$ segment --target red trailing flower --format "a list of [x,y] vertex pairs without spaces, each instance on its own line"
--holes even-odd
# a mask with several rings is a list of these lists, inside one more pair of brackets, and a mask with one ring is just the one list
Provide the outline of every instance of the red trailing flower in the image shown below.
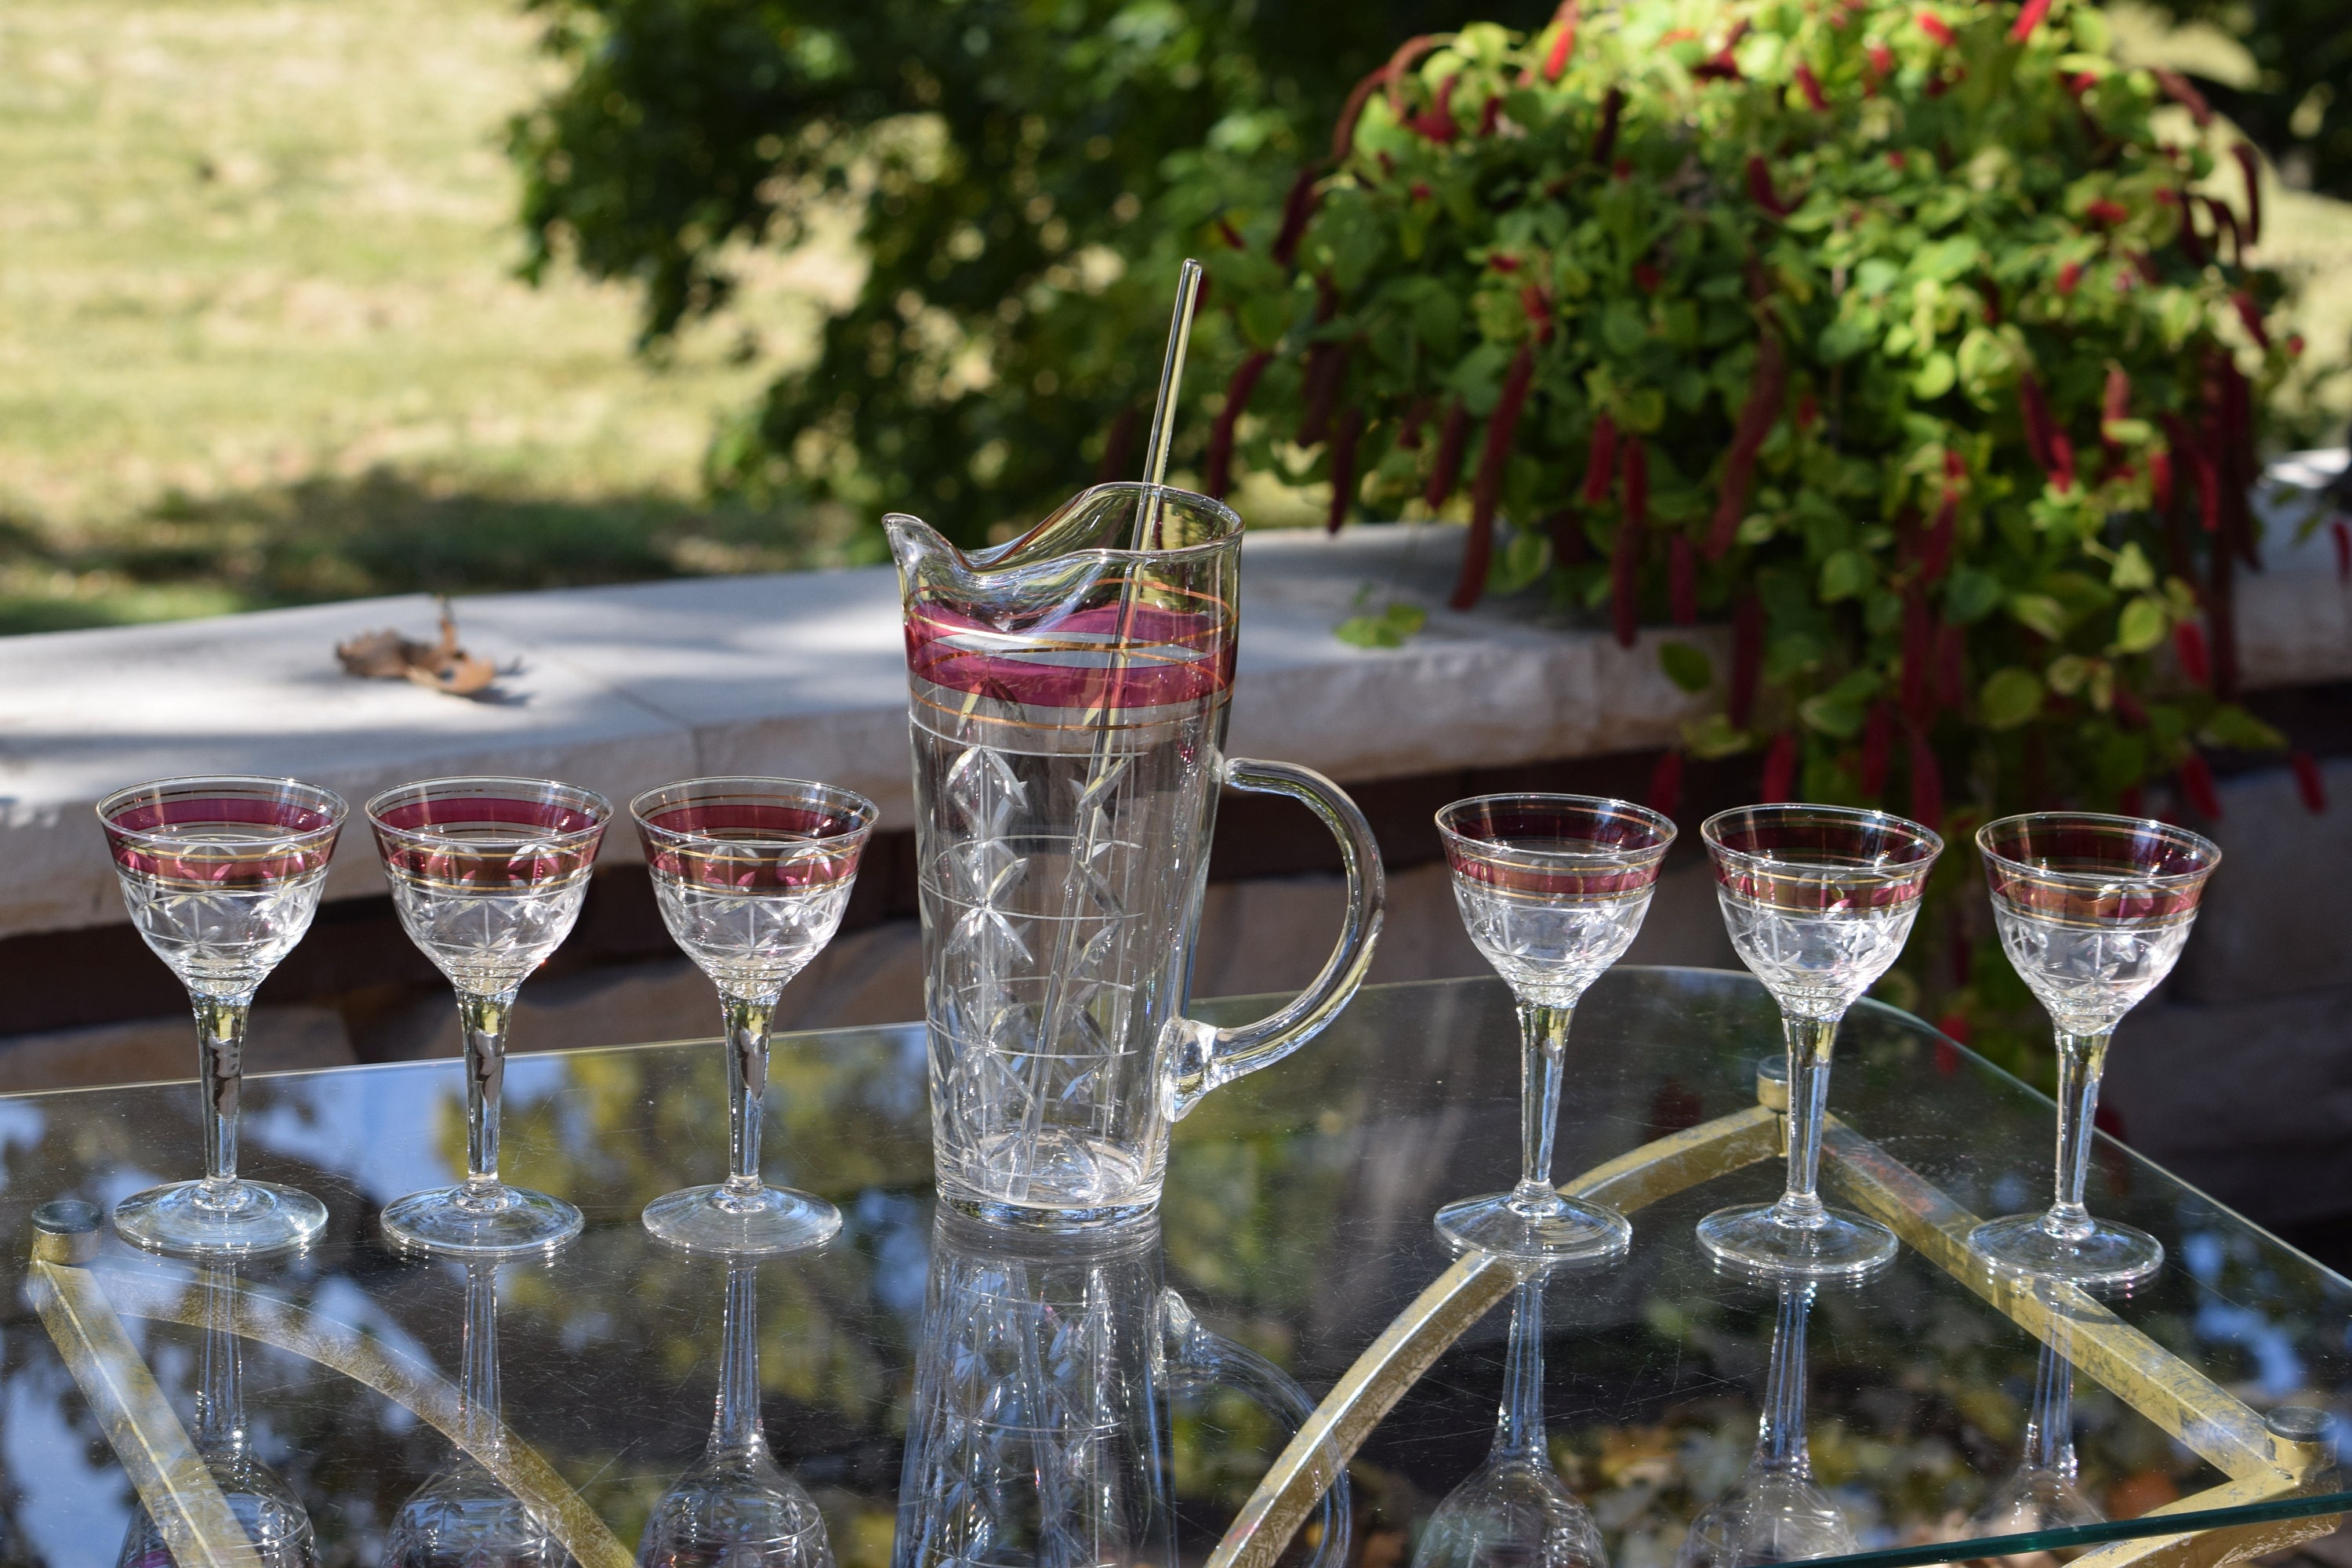
[[1483,594],[1492,546],[1493,523],[1505,468],[1518,423],[1529,392],[1533,371],[1533,344],[1522,343],[1509,366],[1487,432],[1480,466],[1474,484],[1471,525],[1460,577],[1448,603],[1458,611],[1471,608]]
[[1426,395],[1413,399],[1403,415],[1395,441],[1396,446],[1402,449],[1417,450],[1421,445],[1423,430],[1430,415],[1432,400]]
[[1792,731],[1784,730],[1774,736],[1766,752],[1759,782],[1759,800],[1763,805],[1790,801],[1793,796],[1798,758],[1797,737]]
[[2172,630],[2176,656],[2183,674],[2194,686],[2210,688],[2211,674],[2208,646],[2203,629],[2196,621],[2185,619],[2177,623]]
[[1229,380],[1223,405],[1213,424],[1206,463],[1205,484],[1209,496],[1222,500],[1228,491],[1235,426],[1268,363],[1274,358],[1271,351],[1260,349],[1244,359]]
[[2049,437],[2053,462],[2050,476],[2053,485],[2062,495],[2072,489],[2075,478],[2075,455],[2070,437],[2063,432],[2053,430]]
[[1520,295],[1522,311],[1536,329],[1538,343],[1549,343],[1554,335],[1555,328],[1553,310],[1548,295],[1536,282],[1530,281],[1523,286]]
[[1859,786],[1867,800],[1876,800],[1884,791],[1889,768],[1895,725],[1894,710],[1884,700],[1873,703],[1866,715],[1861,737]]
[[1588,507],[1596,506],[1605,499],[1616,466],[1617,429],[1612,416],[1603,411],[1596,421],[1591,439],[1586,474],[1580,493],[1581,502]]
[[1459,136],[1459,127],[1452,111],[1452,100],[1459,78],[1458,74],[1448,78],[1439,86],[1431,106],[1407,121],[1408,127],[1431,141],[1442,144],[1450,143]]
[[1793,75],[1796,83],[1811,108],[1816,112],[1825,111],[1829,106],[1819,79],[1808,63],[1800,60],[1794,68]]
[[1662,753],[1652,771],[1644,802],[1652,809],[1670,818],[1675,816],[1681,803],[1685,767],[1684,755],[1677,750],[1669,750]]
[[1638,437],[1628,437],[1620,444],[1620,475],[1623,496],[1623,513],[1612,554],[1612,604],[1614,636],[1621,646],[1632,647],[1637,634],[1639,609],[1639,574],[1646,531],[1648,488],[1645,447]]
[[1747,505],[1759,452],[1780,414],[1786,393],[1786,365],[1784,350],[1777,333],[1767,327],[1759,339],[1757,362],[1748,397],[1741,409],[1718,489],[1718,498],[1706,545],[1709,560],[1719,559],[1732,547]]
[[1571,58],[1576,41],[1579,16],[1578,0],[1564,0],[1553,18],[1559,30],[1547,53],[1541,70],[1543,79],[1549,83],[1556,83],[1563,74]]
[[2241,166],[2246,186],[2248,205],[2243,232],[2243,245],[2250,247],[2259,244],[2262,228],[2261,192],[2257,155],[2250,143],[2241,142],[2231,148],[2232,154]]
[[2011,42],[2021,44],[2026,42],[2046,16],[2051,0],[2025,0],[2019,16],[2008,35]]
[[2046,473],[2052,470],[2054,461],[2052,439],[2054,430],[2046,398],[2037,378],[2029,374],[2021,377],[2018,391],[2021,421],[2029,454],[2036,465]]
[[2197,227],[2194,201],[2182,203],[2177,241],[2184,256],[2192,267],[2202,268],[2210,258],[2202,235]]
[[2118,686],[2114,692],[2113,702],[2116,714],[2128,729],[2146,729],[2148,721],[2145,710],[2130,689]]
[[1633,264],[1631,269],[1631,276],[1637,288],[1646,294],[1655,294],[1662,285],[1663,279],[1657,268],[1647,261],[1641,261]]
[[1604,96],[1601,114],[1591,153],[1591,161],[1596,166],[1609,167],[1618,134],[1624,96],[1621,89],[1612,86]]
[[2189,110],[2199,129],[2210,127],[2214,112],[2200,92],[2179,72],[2165,68],[2151,68],[2151,73],[2164,92]]
[[1956,490],[1948,487],[1944,491],[1934,521],[1922,535],[1919,543],[1919,579],[1923,586],[1932,587],[1942,577],[1948,567],[1956,534],[1958,497]]
[[1743,595],[1734,608],[1731,669],[1727,696],[1727,717],[1733,727],[1746,729],[1751,718],[1760,675],[1765,627],[1761,601],[1752,593]]
[[2242,290],[2235,290],[2231,297],[2233,307],[2240,320],[2259,347],[2266,353],[2271,347],[2271,340],[2259,309],[2249,294]]
[[1331,416],[1345,380],[1351,348],[1346,343],[1321,342],[1309,346],[1302,376],[1304,406],[1296,439],[1302,447],[1322,444],[1328,433]]
[[1469,415],[1458,395],[1450,406],[1441,426],[1432,472],[1423,492],[1423,503],[1434,512],[1454,490],[1464,454]]
[[1892,74],[1895,62],[1891,49],[1884,41],[1873,40],[1865,47],[1865,96],[1875,96],[1884,79]]
[[1289,268],[1319,201],[1316,170],[1310,167],[1300,170],[1286,199],[1283,222],[1270,252],[1273,260],[1280,267]]
[[2306,810],[2315,815],[2326,814],[2328,803],[2324,774],[2316,760],[2306,751],[2297,750],[2291,755],[2291,764],[2295,775],[2299,794]]
[[1905,713],[1916,723],[1928,721],[1934,715],[1934,695],[1931,680],[1933,629],[1924,595],[1916,584],[1905,592],[1902,607],[1898,700]]
[[1678,626],[1694,625],[1699,616],[1697,554],[1686,534],[1677,531],[1672,537],[1669,554],[1669,602],[1672,619]]
[[1502,100],[1499,95],[1490,94],[1482,104],[1478,124],[1475,134],[1480,140],[1491,137],[1496,132],[1500,122],[1502,105]]
[[2084,208],[2085,216],[2102,225],[2114,226],[2126,221],[2130,215],[2127,208],[2110,199],[2102,197],[2091,201]]
[[1758,206],[1774,217],[1785,219],[1793,209],[1775,190],[1769,167],[1761,154],[1752,153],[1747,159],[1746,171],[1748,193]]
[[2352,525],[2340,518],[2331,521],[2330,530],[2336,552],[2339,584],[2352,584]]
[[1355,471],[1357,446],[1366,420],[1360,409],[1349,408],[1340,416],[1331,440],[1331,472],[1332,492],[1327,521],[1327,532],[1337,533],[1342,526],[1349,508],[1355,498]]
[[1909,737],[1911,797],[1910,817],[1932,830],[1941,828],[1944,814],[1944,795],[1940,766],[1923,728],[1914,728]]
[[2158,450],[2150,453],[2149,461],[2153,508],[2159,517],[2169,514],[2174,498],[2174,471],[2170,455],[2168,451]]
[[2248,243],[2239,224],[2235,211],[2220,199],[2209,196],[2200,198],[2215,225],[2217,253],[2221,235],[2226,231],[2231,242],[2231,257],[2233,264],[2242,264],[2244,248]]
[[2218,822],[2223,817],[2222,808],[2209,765],[2200,754],[2191,751],[2179,763],[2178,774],[2184,794],[2191,806],[2207,820]]
[[1229,248],[1238,251],[1246,250],[1246,242],[1229,219],[1220,216],[1215,226],[1219,234]]
[[1940,46],[1948,47],[1956,43],[1956,36],[1951,28],[1932,11],[1922,10],[1916,17],[1918,27]]

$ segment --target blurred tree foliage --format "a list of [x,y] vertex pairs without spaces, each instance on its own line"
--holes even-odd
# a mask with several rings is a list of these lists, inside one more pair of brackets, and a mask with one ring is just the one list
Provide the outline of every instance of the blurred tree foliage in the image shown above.
[[[1485,6],[1429,0],[533,0],[569,79],[512,129],[535,270],[561,259],[643,286],[649,343],[728,299],[730,246],[790,247],[828,195],[860,202],[871,273],[855,307],[827,321],[815,365],[786,374],[711,450],[713,482],[759,497],[842,500],[867,519],[903,507],[970,542],[1000,522],[1033,516],[1099,471],[1129,475],[1139,466],[1178,253],[1215,216],[1281,195],[1333,121],[1347,90],[1409,33],[1454,25]],[[1179,466],[1204,437],[1188,430]]]
[[2352,200],[2352,9],[2341,0],[2155,0],[2155,8],[2178,22],[2207,21],[2242,40],[2253,58],[2261,78],[2252,87],[2224,84],[2192,72],[2190,78],[2213,107],[2230,118],[2286,173],[2291,182],[2341,199]]

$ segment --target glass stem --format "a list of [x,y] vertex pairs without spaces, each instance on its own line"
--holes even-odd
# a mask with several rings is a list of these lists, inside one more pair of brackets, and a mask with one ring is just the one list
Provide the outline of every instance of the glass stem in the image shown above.
[[1518,1005],[1523,1051],[1522,1136],[1522,1175],[1513,1196],[1519,1203],[1548,1203],[1556,1196],[1551,1173],[1564,1065],[1565,1043],[1574,1011],[1573,1006],[1521,1001]]
[[467,1173],[464,1185],[469,1194],[487,1197],[498,1188],[500,1111],[504,1065],[504,1037],[518,987],[488,995],[461,991],[457,997],[463,1029],[467,1095]]
[[1521,1457],[1545,1458],[1546,1436],[1543,1405],[1542,1310],[1544,1279],[1539,1273],[1520,1280],[1515,1294],[1507,1351],[1505,1386],[1498,1415],[1496,1446],[1497,1453]]
[[2084,1202],[2100,1079],[2112,1031],[2079,1035],[2061,1029],[2056,1032],[2059,1059],[2059,1079],[2055,1202],[2042,1222],[2042,1228],[2062,1240],[2079,1241],[2090,1236],[2095,1228]]
[[462,1444],[478,1456],[493,1453],[503,1444],[497,1335],[497,1266],[489,1262],[469,1262],[466,1268],[466,1310],[460,1377],[460,1421]]
[[242,1051],[248,1024],[251,993],[229,996],[194,996],[193,1005],[199,1037],[201,1083],[206,1107],[205,1128],[205,1173],[198,1199],[224,1206],[233,1204],[236,1188]]
[[2028,1468],[2074,1479],[2077,1467],[2072,1437],[2072,1411],[2073,1367],[2062,1342],[2054,1340],[2042,1345],[2038,1358],[2033,1403],[2025,1435],[2025,1461]]
[[1809,1478],[1811,1473],[1805,1427],[1806,1393],[1806,1332],[1816,1288],[1811,1281],[1781,1285],[1765,1393],[1765,1410],[1759,1424],[1755,1462],[1756,1470]]
[[761,1131],[769,1063],[769,1037],[772,1016],[780,993],[759,994],[726,994],[723,998],[728,1048],[730,1096],[730,1173],[723,1186],[728,1196],[751,1197],[761,1190],[760,1173]]
[[1783,1016],[1789,1089],[1786,1191],[1772,1211],[1780,1223],[1810,1228],[1822,1225],[1826,1211],[1816,1192],[1832,1049],[1839,1020]]
[[193,1438],[198,1449],[207,1459],[234,1461],[245,1448],[245,1420],[241,1391],[241,1355],[234,1328],[236,1273],[232,1268],[206,1268],[201,1278],[205,1295],[205,1331]]
[[751,1265],[730,1266],[722,1325],[722,1353],[710,1447],[712,1458],[743,1458],[764,1452],[765,1445],[760,1413],[760,1382],[756,1315],[756,1268]]

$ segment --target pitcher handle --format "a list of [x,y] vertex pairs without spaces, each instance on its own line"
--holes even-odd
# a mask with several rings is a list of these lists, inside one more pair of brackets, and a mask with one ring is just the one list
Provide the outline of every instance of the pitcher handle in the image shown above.
[[1331,781],[1310,769],[1288,763],[1231,758],[1223,764],[1222,782],[1238,791],[1285,795],[1305,804],[1335,836],[1340,849],[1348,894],[1348,910],[1339,940],[1316,979],[1286,1008],[1259,1022],[1235,1029],[1216,1029],[1191,1018],[1178,1021],[1186,1035],[1176,1056],[1173,1115],[1181,1120],[1213,1089],[1283,1058],[1321,1032],[1355,994],[1369,967],[1384,912],[1384,878],[1377,845],[1362,811]]
[[[1167,1385],[1224,1385],[1247,1394],[1296,1435],[1315,1415],[1316,1403],[1296,1381],[1263,1355],[1202,1327],[1176,1289],[1163,1287],[1160,1300],[1160,1348]],[[1300,1568],[1342,1568],[1350,1558],[1352,1506],[1347,1467],[1328,1444],[1318,1457],[1314,1479],[1319,1494],[1312,1554]]]

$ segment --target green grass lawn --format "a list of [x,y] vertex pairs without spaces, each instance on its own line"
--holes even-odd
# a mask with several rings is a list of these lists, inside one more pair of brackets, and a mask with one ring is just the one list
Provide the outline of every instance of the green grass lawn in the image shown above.
[[698,331],[656,366],[635,356],[629,293],[563,278],[536,290],[515,279],[514,179],[501,150],[504,122],[540,86],[530,25],[499,0],[12,0],[0,9],[0,630],[47,629],[406,589],[503,587],[772,565],[821,557],[839,531],[819,520],[716,513],[701,502],[698,464],[715,420],[745,405],[807,329],[809,295],[848,284],[842,266],[780,268],[742,314]]
[[[853,521],[837,515],[757,515],[707,505],[698,465],[716,422],[743,408],[790,355],[807,351],[820,301],[855,289],[856,270],[841,227],[800,257],[763,259],[741,305],[650,363],[634,354],[630,294],[561,276],[537,290],[515,279],[514,178],[501,150],[505,121],[544,84],[530,23],[506,0],[10,0],[0,7],[0,632],[48,629],[404,590],[516,587],[798,564],[839,558]],[[2344,359],[2352,320],[2352,207],[2273,191],[2267,253],[2309,277],[2304,329],[2315,360]],[[2139,27],[2126,45],[2161,51],[2166,41]]]

